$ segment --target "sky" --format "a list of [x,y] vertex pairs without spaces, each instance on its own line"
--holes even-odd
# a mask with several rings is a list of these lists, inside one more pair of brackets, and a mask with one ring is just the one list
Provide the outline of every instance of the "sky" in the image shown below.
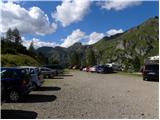
[[95,43],[105,36],[110,36],[114,35],[118,33],[122,33],[125,31],[142,23],[146,20],[150,18],[155,16],[159,16],[159,5],[158,1],[152,1],[118,0],[111,0],[102,1],[80,0],[65,0],[61,1],[19,1],[13,2],[9,1],[1,2],[0,5],[1,16],[0,23],[1,27],[0,31],[2,35],[10,28],[12,29],[17,28],[20,32],[22,37],[23,45],[28,47],[33,40],[35,48],[38,48],[44,46],[54,47],[57,46],[65,47],[69,47],[75,43],[80,42],[85,45],[90,45]]

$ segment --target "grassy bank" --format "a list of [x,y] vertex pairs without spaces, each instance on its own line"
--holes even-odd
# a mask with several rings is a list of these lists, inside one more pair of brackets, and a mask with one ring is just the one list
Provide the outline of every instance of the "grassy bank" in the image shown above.
[[40,65],[35,59],[29,56],[21,54],[17,55],[7,54],[2,54],[1,57],[1,66],[3,67],[7,67],[22,66],[27,65],[36,66]]
[[135,72],[131,73],[125,72],[117,72],[117,74],[126,75],[134,76],[141,77],[143,75],[139,72]]

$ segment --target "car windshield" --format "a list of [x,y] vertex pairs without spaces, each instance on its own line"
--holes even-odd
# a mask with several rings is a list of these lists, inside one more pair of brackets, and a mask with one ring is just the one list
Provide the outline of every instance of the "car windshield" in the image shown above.
[[159,70],[159,65],[146,65],[145,69],[148,70]]
[[1,73],[1,78],[17,78],[18,76],[18,72],[17,74],[16,70],[2,70]]

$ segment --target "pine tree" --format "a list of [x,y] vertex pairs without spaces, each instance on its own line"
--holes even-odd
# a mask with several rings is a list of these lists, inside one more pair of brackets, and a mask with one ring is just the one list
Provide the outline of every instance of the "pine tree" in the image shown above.
[[20,34],[17,28],[15,28],[12,33],[14,37],[14,42],[17,44],[21,44],[22,42]]
[[29,50],[31,52],[35,52],[34,44],[33,40],[30,44],[28,51]]
[[92,49],[88,49],[90,50],[87,50],[86,57],[86,58],[87,65],[91,66],[90,65],[92,66],[96,64],[96,60],[94,52]]
[[71,66],[75,65],[79,66],[80,65],[80,61],[79,54],[78,53],[74,51],[71,55],[70,58],[70,64]]
[[6,33],[6,41],[12,41],[13,40],[13,36],[11,28],[10,27]]

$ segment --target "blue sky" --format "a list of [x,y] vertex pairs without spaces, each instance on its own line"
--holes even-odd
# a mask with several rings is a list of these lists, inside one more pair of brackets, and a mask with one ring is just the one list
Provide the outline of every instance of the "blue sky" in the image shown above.
[[[83,1],[82,2],[68,1],[38,1],[40,2],[32,1],[28,1],[12,3],[5,2],[1,8],[2,14],[2,25],[4,23],[6,26],[1,25],[3,30],[0,32],[5,32],[10,27],[12,28],[17,27],[20,31],[23,37],[22,38],[24,42],[23,44],[28,47],[31,41],[33,41],[36,48],[43,46],[50,46],[54,47],[57,46],[68,47],[77,42],[81,42],[84,44],[92,44],[98,41],[105,36],[109,36],[126,31],[126,30],[138,25],[142,23],[150,17],[159,16],[159,10],[158,1],[120,1],[122,2],[108,1],[98,2],[96,1],[92,2],[87,0]],[[7,20],[11,23],[9,24],[5,24]],[[9,13],[5,11],[9,9]]]

